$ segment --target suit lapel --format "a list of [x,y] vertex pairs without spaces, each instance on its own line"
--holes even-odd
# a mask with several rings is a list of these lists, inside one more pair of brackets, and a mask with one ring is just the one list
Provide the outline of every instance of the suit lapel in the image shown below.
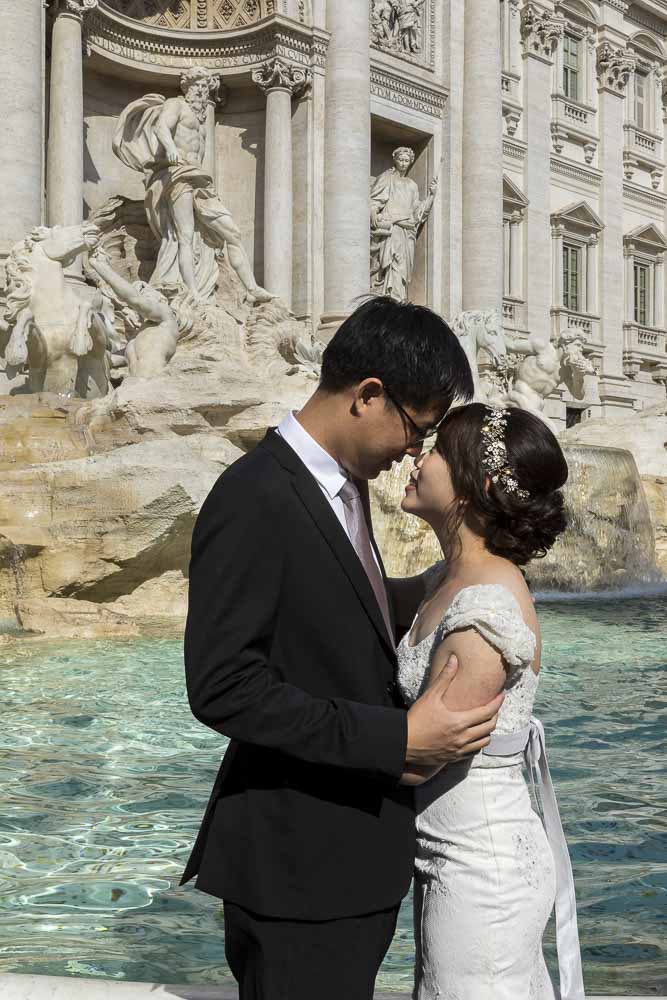
[[[366,573],[348,537],[317,482],[289,445],[270,430],[260,445],[269,449],[278,460],[293,476],[293,485],[299,498],[341,565],[372,623],[392,657],[396,656],[395,648],[388,635],[384,620]],[[371,530],[371,539],[375,548]]]

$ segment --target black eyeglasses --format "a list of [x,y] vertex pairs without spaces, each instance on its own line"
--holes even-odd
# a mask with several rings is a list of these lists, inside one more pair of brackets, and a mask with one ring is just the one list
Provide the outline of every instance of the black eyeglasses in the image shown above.
[[415,440],[414,444],[421,444],[428,438],[437,432],[442,421],[436,425],[427,429],[420,427],[407,412],[390,391],[383,385],[384,392],[408,423],[412,429]]

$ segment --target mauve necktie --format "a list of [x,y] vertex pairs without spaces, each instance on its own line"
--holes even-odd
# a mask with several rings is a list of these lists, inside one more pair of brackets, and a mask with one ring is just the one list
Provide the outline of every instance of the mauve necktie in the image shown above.
[[393,644],[393,633],[386,590],[382,576],[374,555],[361,499],[358,488],[348,479],[338,494],[343,502],[346,522],[351,542],[364,569],[371,585],[387,628],[387,632]]

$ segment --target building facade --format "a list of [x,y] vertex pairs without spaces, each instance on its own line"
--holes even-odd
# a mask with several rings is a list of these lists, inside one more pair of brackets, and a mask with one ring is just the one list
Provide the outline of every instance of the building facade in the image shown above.
[[596,416],[615,418],[664,400],[667,372],[664,263],[666,242],[664,81],[667,7],[662,0],[566,0],[540,3],[503,0],[61,0],[17,0],[0,8],[0,60],[5,112],[0,123],[0,259],[36,225],[76,225],[120,198],[128,219],[142,216],[143,178],[114,155],[112,141],[123,108],[148,93],[175,97],[184,68],[207,66],[220,84],[210,95],[206,123],[206,165],[220,196],[234,216],[258,280],[281,296],[324,342],[369,286],[371,185],[392,164],[392,150],[407,145],[416,155],[410,174],[423,196],[438,181],[433,207],[417,238],[409,297],[451,318],[467,310],[499,310],[509,344],[539,354],[539,345],[578,330],[595,372],[586,375],[584,392],[576,400],[563,383],[550,392],[545,411],[559,426]]

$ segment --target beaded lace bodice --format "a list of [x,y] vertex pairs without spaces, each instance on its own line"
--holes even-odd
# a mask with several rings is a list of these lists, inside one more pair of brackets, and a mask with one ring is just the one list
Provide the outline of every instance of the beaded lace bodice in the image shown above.
[[[457,593],[436,629],[428,636],[414,646],[409,645],[409,632],[401,641],[398,648],[398,683],[407,704],[412,704],[425,689],[434,652],[446,636],[455,631],[473,628],[502,655],[506,669],[505,698],[498,717],[496,733],[510,733],[521,729],[529,724],[539,678],[531,668],[537,643],[535,635],[523,619],[519,605],[512,593],[502,585],[481,584],[465,587]],[[523,755],[493,757],[479,753],[473,758],[472,767],[497,767],[522,763]]]

